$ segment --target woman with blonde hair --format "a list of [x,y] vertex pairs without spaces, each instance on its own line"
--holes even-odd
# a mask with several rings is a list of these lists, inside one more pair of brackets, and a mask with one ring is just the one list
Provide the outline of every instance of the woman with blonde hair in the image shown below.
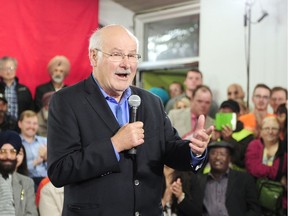
[[[285,151],[285,147],[281,141],[279,136],[280,132],[280,126],[278,121],[276,117],[271,116],[263,119],[259,138],[255,140],[251,141],[247,148],[245,158],[246,165],[246,169],[250,174],[256,178],[267,178],[274,181],[281,182],[287,191],[287,152]],[[286,193],[284,193],[283,202],[283,209],[287,209],[287,198]]]

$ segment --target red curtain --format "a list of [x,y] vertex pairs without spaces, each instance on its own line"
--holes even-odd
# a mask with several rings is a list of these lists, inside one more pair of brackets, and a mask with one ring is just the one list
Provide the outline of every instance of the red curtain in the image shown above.
[[19,79],[19,82],[28,86],[34,96],[36,86],[50,80],[47,70],[47,65],[50,59],[56,55],[64,55],[71,61],[71,68],[69,76],[65,80],[66,84],[71,85],[88,76],[91,72],[91,68],[88,57],[88,40],[93,31],[98,27],[98,0],[51,0],[47,1],[39,0],[0,0],[0,57],[8,55],[14,57],[18,60],[18,68],[16,74]]

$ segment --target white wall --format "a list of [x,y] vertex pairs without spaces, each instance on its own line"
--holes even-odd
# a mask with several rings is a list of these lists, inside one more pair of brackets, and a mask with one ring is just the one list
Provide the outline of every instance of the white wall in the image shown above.
[[134,13],[118,4],[115,3],[110,0],[100,0],[99,3],[99,22],[101,25],[116,24],[120,24],[124,26],[133,32],[133,17]]
[[[228,85],[235,82],[241,84],[246,91],[246,79],[245,42],[244,13],[246,0],[200,0],[201,21],[200,29],[200,68],[204,74],[204,82],[212,88],[216,101],[220,102],[226,99],[226,89]],[[250,96],[255,84],[262,82],[271,87],[279,85],[287,88],[287,0],[249,0],[254,2],[252,9],[252,21],[256,21],[261,16],[262,8],[266,10],[269,14],[261,23],[251,25],[251,35]],[[99,16],[100,23],[104,25],[114,23],[122,24],[133,31],[133,13],[110,0],[100,0],[100,18]]]
[[[241,84],[246,89],[247,85],[247,75],[245,55],[245,30],[244,26],[245,0],[201,0],[200,5],[201,10],[200,39],[200,68],[204,73],[205,82],[212,88],[217,99],[221,101],[226,98],[226,89],[229,84],[235,82]],[[252,21],[256,21],[262,14],[262,8],[270,14],[259,23],[251,25],[251,47],[250,70],[250,97],[255,85],[261,82],[267,84],[270,88],[279,85],[287,88],[287,0],[255,0],[251,9],[252,17]]]

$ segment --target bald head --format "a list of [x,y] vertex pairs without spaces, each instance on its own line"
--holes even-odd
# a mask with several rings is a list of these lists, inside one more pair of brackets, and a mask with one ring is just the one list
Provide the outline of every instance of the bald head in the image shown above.
[[[103,46],[107,45],[107,43],[109,44],[113,39],[111,38],[115,38],[119,36],[120,35],[126,34],[129,38],[135,41],[137,49],[136,52],[138,52],[139,44],[138,40],[128,29],[121,25],[113,24],[112,25],[108,25],[100,29],[97,29],[91,36],[89,42],[89,51],[96,48],[101,49],[103,49]],[[125,43],[125,39],[123,42]]]

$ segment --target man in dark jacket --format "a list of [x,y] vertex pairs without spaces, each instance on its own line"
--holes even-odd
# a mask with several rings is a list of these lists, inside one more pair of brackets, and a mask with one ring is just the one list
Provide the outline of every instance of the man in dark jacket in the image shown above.
[[48,64],[47,69],[51,78],[50,81],[40,85],[36,87],[35,98],[35,112],[39,112],[43,106],[42,102],[44,94],[52,91],[54,92],[59,90],[66,86],[64,83],[64,79],[66,78],[69,73],[70,69],[70,63],[68,59],[64,56],[55,56],[50,60]]
[[201,192],[200,194],[193,194],[203,201],[203,216],[256,216],[261,215],[261,210],[258,201],[257,191],[254,179],[248,173],[240,171],[233,170],[228,167],[231,161],[231,155],[234,149],[230,143],[223,141],[218,142],[213,142],[208,145],[209,153],[208,152],[209,159],[209,163],[211,167],[211,171],[207,174],[198,176]]
[[0,93],[4,94],[6,99],[8,102],[8,114],[12,115],[13,116],[17,119],[24,110],[33,109],[33,102],[32,95],[28,87],[24,85],[19,83],[17,78],[16,75],[17,66],[18,64],[16,59],[11,57],[5,56],[0,59],[0,74],[1,78],[0,85]]

